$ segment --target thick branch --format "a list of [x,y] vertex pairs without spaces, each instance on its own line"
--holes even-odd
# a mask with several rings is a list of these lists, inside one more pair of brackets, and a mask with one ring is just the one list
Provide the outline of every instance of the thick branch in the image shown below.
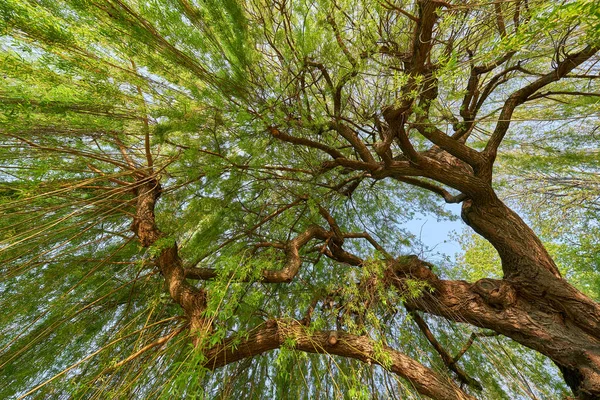
[[[406,300],[406,304],[412,309],[440,316],[449,320],[473,325],[492,330],[508,337],[551,358],[564,371],[578,378],[570,385],[576,393],[581,393],[583,398],[594,398],[587,395],[600,393],[600,333],[600,306],[585,298],[563,280],[553,276],[548,272],[538,274],[533,282],[483,279],[472,284],[462,281],[441,280],[431,271],[426,263],[414,256],[404,258],[390,265],[388,279],[402,294],[407,290],[403,280],[408,278],[424,280],[432,287],[433,291],[424,291],[420,297]],[[544,290],[541,294],[536,290]]]
[[470,148],[459,141],[447,135],[436,127],[429,124],[416,124],[415,126],[421,135],[450,154],[467,163],[475,168],[483,163],[484,159],[479,152]]
[[208,368],[213,370],[234,362],[279,348],[291,340],[295,349],[311,353],[336,355],[356,359],[370,364],[374,363],[382,366],[397,375],[406,379],[422,394],[437,399],[473,399],[448,379],[440,376],[435,372],[402,353],[387,346],[378,351],[379,344],[365,336],[358,336],[339,331],[325,332],[321,331],[311,332],[304,326],[298,322],[276,321],[271,320],[259,327],[245,340],[234,345],[235,340],[231,339],[224,344],[209,350],[206,354],[207,360],[204,365]]
[[441,4],[438,2],[430,0],[420,0],[418,3],[418,7],[419,15],[413,39],[413,44],[411,64],[411,72],[422,73],[430,53],[433,43],[432,44],[433,29],[437,20],[436,10]]
[[[198,338],[208,332],[209,328],[208,323],[202,315],[206,307],[206,293],[188,283],[185,279],[185,274],[178,252],[177,244],[173,243],[162,249],[156,260],[156,264],[162,274],[171,297],[185,312],[190,322],[190,330],[195,337],[193,342],[198,344]],[[160,184],[153,179],[148,179],[137,188],[137,201],[136,214],[131,229],[137,236],[142,247],[150,247],[165,235],[156,226],[154,210],[156,202],[161,192]]]
[[416,151],[409,138],[404,126],[405,117],[403,116],[395,120],[387,119],[390,126],[391,134],[391,138],[396,137],[403,154],[409,159],[412,164],[419,166],[423,163],[424,159],[423,155]]

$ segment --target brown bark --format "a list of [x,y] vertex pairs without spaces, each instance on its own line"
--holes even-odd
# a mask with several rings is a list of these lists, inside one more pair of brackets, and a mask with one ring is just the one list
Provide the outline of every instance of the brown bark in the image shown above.
[[[407,303],[410,308],[436,315],[458,322],[464,322],[500,333],[547,356],[555,362],[563,372],[566,381],[581,399],[595,398],[600,392],[600,307],[561,278],[554,263],[533,231],[511,210],[497,198],[493,201],[466,200],[463,205],[463,219],[499,249],[506,278],[501,280],[483,279],[475,283],[441,280],[430,270],[430,265],[413,256],[394,259],[389,256],[388,280],[403,293],[404,289],[405,278],[426,280],[435,290]],[[324,209],[321,213],[331,226],[330,232],[314,224],[284,246],[279,246],[286,253],[286,261],[281,271],[263,271],[263,282],[284,283],[293,280],[301,266],[300,249],[312,239],[322,240],[329,249],[324,253],[332,259],[353,265],[361,265],[363,260],[341,249],[345,238],[358,237],[374,240],[366,234],[345,234]],[[186,276],[201,279],[213,279],[217,273],[211,269],[185,269]],[[447,356],[446,363],[455,365]],[[280,346],[275,342],[270,342],[269,346]],[[244,357],[242,352],[235,357]]]
[[[164,278],[166,286],[172,299],[182,307],[189,321],[190,329],[194,344],[199,344],[201,340],[210,330],[210,322],[204,318],[203,313],[206,308],[206,293],[188,283],[185,279],[185,273],[178,252],[177,244],[173,243],[161,250],[156,259],[156,265]],[[136,215],[131,227],[143,247],[150,247],[165,235],[156,227],[154,208],[161,193],[161,187],[158,181],[150,178],[146,178],[138,183],[136,190],[137,197],[136,208]]]
[[513,211],[498,200],[491,203],[479,204],[475,201],[468,201],[463,204],[463,220],[485,238],[498,250],[505,276],[502,285],[509,286],[514,298],[511,303],[500,308],[516,313],[510,316],[515,322],[514,333],[510,334],[496,328],[491,328],[514,339],[519,342],[548,356],[557,364],[563,373],[565,381],[581,399],[600,398],[600,305],[583,294],[562,278],[554,262],[536,235]]
[[[417,130],[435,146],[429,151],[417,153],[408,139],[404,125],[413,111],[411,101],[402,100],[400,107],[384,108],[382,114],[399,137],[399,147],[409,165],[418,172],[393,171],[393,164],[406,161],[388,162],[372,176],[380,179],[389,176],[433,191],[448,199],[449,195],[436,186],[424,184],[412,176],[426,177],[460,191],[468,199],[463,203],[462,216],[464,221],[493,245],[501,256],[504,280],[482,280],[473,284],[460,281],[441,281],[422,263],[405,260],[394,267],[397,287],[402,290],[402,277],[415,277],[426,280],[435,288],[434,293],[408,303],[410,307],[458,321],[494,330],[550,357],[563,372],[566,381],[580,399],[600,398],[600,306],[562,279],[557,267],[538,237],[519,216],[498,199],[491,185],[493,164],[499,147],[510,126],[511,117],[516,108],[532,98],[539,90],[560,79],[591,58],[599,50],[591,45],[565,56],[554,69],[511,94],[504,104],[494,131],[483,152],[477,152],[464,144],[482,102],[513,67],[509,67],[490,81],[481,93],[479,86],[482,75],[510,60],[513,53],[507,53],[491,65],[479,67],[473,65],[461,113],[465,123],[455,128],[457,136],[450,137],[436,127],[427,125],[429,104],[437,97],[437,82],[431,78],[431,66],[428,61],[431,53],[432,30],[435,24],[435,2],[418,1],[419,15],[415,32],[421,41],[413,41],[412,57],[406,68],[410,78],[404,90],[414,91],[418,75],[420,82],[418,101],[425,114],[418,120],[424,124],[416,126]],[[495,8],[500,25],[500,8]],[[471,59],[474,53],[467,49]],[[433,151],[437,145],[442,151]],[[506,34],[500,26],[501,35]]]
[[[451,381],[407,356],[384,345],[382,351],[385,355],[385,364],[375,342],[367,337],[351,335],[343,332],[309,332],[305,326],[297,322],[269,321],[241,343],[231,344],[234,340],[204,351],[207,359],[204,365],[208,368],[213,369],[278,348],[282,347],[287,340],[293,339],[295,349],[311,353],[330,354],[353,358],[369,363],[379,364],[409,381],[419,393],[437,399],[460,400],[475,399],[463,391]],[[198,345],[210,330],[210,322],[203,317],[203,313],[206,308],[206,293],[186,282],[186,276],[204,279],[214,278],[216,274],[214,270],[196,268],[184,269],[177,252],[177,244],[173,244],[161,250],[155,262],[164,278],[172,299],[181,306],[189,320],[193,343]],[[137,211],[132,227],[143,247],[150,247],[164,236],[155,223],[154,207],[161,191],[158,181],[148,179],[139,184],[137,191]],[[312,226],[285,245],[286,261],[284,268],[279,271],[263,271],[264,282],[277,283],[289,282],[297,273],[301,265],[299,249],[313,238],[329,239],[336,234],[317,226]],[[343,239],[337,231],[337,240],[331,240],[331,254],[354,263],[361,262],[338,246]],[[365,238],[369,239],[370,235],[364,234]],[[330,224],[337,226],[331,219]]]
[[[405,290],[404,283],[406,278],[426,280],[435,290],[407,302],[411,309],[493,330],[549,357],[558,365],[576,396],[582,399],[600,398],[600,306],[565,281],[540,240],[518,215],[498,199],[491,185],[493,168],[498,149],[509,129],[512,116],[517,107],[533,99],[540,90],[567,75],[590,59],[598,49],[591,46],[565,56],[554,68],[511,94],[504,103],[494,130],[484,150],[480,152],[468,146],[466,141],[475,124],[478,111],[497,86],[509,79],[509,75],[521,69],[520,65],[510,66],[486,81],[484,75],[510,61],[515,52],[507,52],[489,65],[475,66],[473,50],[467,49],[472,65],[461,112],[463,123],[456,121],[455,134],[450,136],[429,123],[429,105],[439,95],[431,55],[436,40],[434,33],[440,6],[450,6],[440,1],[418,0],[413,39],[409,52],[401,58],[408,81],[394,105],[383,108],[381,115],[388,126],[380,130],[381,142],[372,143],[374,154],[350,127],[341,123],[340,93],[348,74],[336,86],[324,65],[314,62],[307,64],[321,71],[333,94],[335,123],[330,126],[357,151],[355,158],[320,141],[294,135],[293,131],[275,126],[269,128],[271,135],[281,141],[325,152],[332,160],[322,164],[322,172],[341,166],[349,170],[364,171],[364,176],[377,180],[390,177],[438,193],[448,202],[464,200],[462,214],[464,221],[493,245],[500,255],[504,276],[503,280],[483,279],[474,283],[439,279],[426,264],[414,257],[406,257],[390,263],[388,279],[400,291]],[[326,333],[308,334],[301,325],[274,325],[262,328],[235,349],[225,344],[209,351],[207,366],[214,368],[279,347],[287,337],[294,338],[297,350],[354,357],[366,362],[376,362],[373,344],[369,339],[336,332],[333,337]],[[195,329],[207,329],[201,315],[206,303],[205,293],[186,282],[185,278],[211,279],[216,275],[215,270],[203,268],[183,269],[175,245],[162,250],[156,261],[172,297],[185,311]],[[360,265],[360,260],[342,249],[343,240],[333,226],[331,231],[313,226],[285,245],[286,262],[280,271],[263,271],[263,283],[284,283],[293,280],[301,267],[300,248],[314,238],[327,241],[326,256],[354,265]],[[392,371],[410,380],[421,393],[437,398],[467,398],[452,385],[444,384],[432,371],[388,348],[394,354]],[[162,236],[154,222],[154,204],[160,192],[157,182],[149,181],[138,189],[138,212],[133,228],[143,246],[150,246]],[[409,132],[414,128],[435,146],[428,151],[417,151],[411,142]],[[501,37],[507,34],[501,7],[495,6],[496,18]],[[332,18],[331,22],[339,45],[354,67],[355,62],[347,50]],[[459,191],[455,197],[444,188],[416,177],[426,178]],[[415,117],[414,104],[419,104],[423,114]],[[393,156],[394,143],[402,153]],[[408,121],[418,121],[414,127]]]
[[284,343],[292,341],[294,349],[311,353],[328,354],[352,358],[371,364],[378,364],[410,382],[419,393],[437,399],[475,399],[463,391],[450,380],[440,375],[409,357],[387,346],[377,349],[376,342],[365,336],[358,336],[339,331],[321,332],[311,332],[303,325],[295,321],[279,321],[271,320],[258,328],[245,340],[232,346],[227,342],[206,352],[207,360],[204,365],[210,369],[215,369],[234,362],[282,347]]
[[[393,284],[400,290],[404,290],[403,280],[408,277],[426,280],[434,289],[433,293],[424,293],[420,298],[408,301],[409,308],[436,315],[458,322],[463,322],[495,331],[547,356],[559,366],[573,392],[581,399],[592,399],[600,397],[600,330],[592,328],[598,324],[598,305],[585,297],[561,278],[555,276],[541,266],[537,268],[538,274],[534,280],[505,279],[501,280],[483,279],[472,284],[464,281],[439,280],[424,263],[413,256],[391,266]],[[558,299],[555,293],[540,295],[529,291],[536,284],[557,289],[563,295]],[[576,304],[587,313],[588,320],[574,312],[568,304]]]
[[560,277],[560,273],[552,259],[537,236],[524,222],[519,216],[499,200],[494,198],[494,201],[482,203],[475,200],[468,200],[462,203],[462,219],[477,232],[489,241],[496,249],[500,256],[505,277],[510,278],[522,273],[527,269],[542,267],[557,277]]

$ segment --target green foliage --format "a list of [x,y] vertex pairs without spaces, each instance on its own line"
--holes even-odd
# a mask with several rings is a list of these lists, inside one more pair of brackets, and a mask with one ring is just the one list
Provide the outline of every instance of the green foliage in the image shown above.
[[491,244],[484,239],[477,235],[464,233],[460,238],[461,245],[464,252],[459,256],[457,274],[456,278],[463,278],[473,282],[483,278],[501,278],[502,273],[501,264],[498,254]]
[[[313,224],[328,226],[319,209],[324,206],[344,232],[368,232],[385,251],[402,261],[417,248],[417,240],[401,227],[419,213],[452,219],[442,202],[431,193],[400,182],[373,179],[373,171],[351,172],[343,167],[323,168],[332,157],[319,150],[278,140],[274,132],[321,143],[354,160],[356,153],[330,126],[333,120],[351,125],[371,150],[380,139],[374,117],[383,107],[417,97],[417,90],[402,98],[397,94],[410,80],[401,58],[388,55],[409,53],[415,24],[380,1],[272,1],[2,0],[0,8],[0,309],[0,397],[75,398],[269,398],[318,399],[417,398],[413,387],[388,371],[392,361],[383,346],[395,347],[443,374],[450,374],[402,308],[403,301],[428,294],[433,288],[419,279],[405,280],[406,291],[400,294],[386,282],[386,255],[361,238],[345,238],[344,249],[366,261],[360,267],[327,259],[323,241],[313,240],[301,249],[302,267],[291,283],[270,285],[262,281],[263,271],[280,270],[287,260],[281,247]],[[597,123],[597,96],[584,96],[550,111],[547,99],[514,117],[523,118],[534,111],[540,120],[596,115],[575,128],[547,122],[542,130],[533,121],[519,126],[501,149],[498,186],[505,195],[520,195],[518,202],[568,278],[592,296],[600,299],[600,270],[597,137],[589,134]],[[465,7],[465,11],[441,11],[438,28],[441,38],[458,35],[457,46],[449,50],[436,42],[431,57],[443,96],[432,103],[428,119],[444,128],[456,122],[470,62],[489,63],[505,51],[518,50],[514,61],[543,72],[553,57],[555,37],[565,25],[577,30],[568,43],[571,48],[598,41],[599,8],[590,1],[572,1],[563,6],[535,0],[526,12],[529,23],[513,34],[499,38],[490,5]],[[196,284],[210,293],[204,316],[215,323],[203,345],[217,345],[236,333],[241,341],[256,326],[273,317],[301,321],[312,307],[310,330],[345,330],[376,340],[376,357],[383,367],[332,356],[299,353],[290,339],[281,349],[208,373],[203,354],[191,345],[180,307],[169,296],[154,261],[163,251],[176,245],[184,267],[214,268],[217,278]],[[485,339],[461,360],[461,365],[486,386],[481,398],[551,397],[565,390],[548,361],[505,340]],[[156,224],[166,235],[144,250],[131,229],[135,214],[137,181],[146,173],[161,182],[162,190],[156,206]],[[496,253],[482,238],[466,236],[459,268],[441,271],[441,275],[470,280],[501,275]],[[432,319],[430,324],[442,343],[456,354],[472,330]],[[577,186],[557,207],[568,214],[569,225],[543,196],[566,191]],[[556,183],[557,191],[524,191],[531,180],[547,188]],[[409,134],[419,151],[431,144],[411,130]],[[424,105],[417,104],[410,125],[426,115]],[[548,90],[576,90],[577,82],[552,86]],[[466,47],[479,48],[474,61],[465,57]],[[406,1],[403,7],[414,14],[416,2]],[[486,119],[479,130],[494,129]],[[572,185],[556,179],[567,175]],[[479,146],[475,135],[468,144]]]

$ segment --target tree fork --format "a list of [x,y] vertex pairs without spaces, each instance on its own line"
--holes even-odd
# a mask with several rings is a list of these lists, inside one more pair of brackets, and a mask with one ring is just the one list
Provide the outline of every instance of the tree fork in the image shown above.
[[[540,297],[527,292],[528,288],[522,286],[521,281],[486,279],[482,279],[472,284],[464,281],[440,280],[428,267],[426,263],[413,256],[391,264],[388,273],[388,279],[401,292],[405,291],[404,280],[407,278],[425,280],[433,287],[434,291],[407,301],[407,306],[412,309],[436,315],[455,322],[466,323],[483,328],[493,330],[549,357],[562,371],[566,382],[578,398],[587,400],[600,398],[600,330],[592,330],[590,324],[597,324],[598,320],[585,322],[583,318],[572,313],[567,314],[556,298],[551,295]],[[539,271],[545,271],[545,275],[539,274],[538,279],[554,282],[549,286],[566,293],[573,293],[571,297],[562,300],[573,303],[581,301],[574,295],[588,302],[580,305],[580,309],[588,310],[590,318],[595,318],[593,313],[598,311],[598,305],[577,291],[564,280],[554,276],[544,269],[539,267]],[[595,309],[584,308],[595,305]]]

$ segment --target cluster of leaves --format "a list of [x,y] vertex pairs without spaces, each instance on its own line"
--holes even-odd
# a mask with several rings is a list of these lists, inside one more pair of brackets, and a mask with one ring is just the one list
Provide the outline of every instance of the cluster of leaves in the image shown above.
[[[404,299],[384,284],[382,256],[359,240],[347,240],[346,249],[369,261],[360,270],[323,258],[320,243],[302,250],[304,265],[294,281],[283,286],[260,283],[261,271],[280,269],[285,260],[282,251],[254,246],[259,242],[284,243],[313,224],[325,224],[318,207],[324,205],[345,232],[370,232],[386,251],[397,256],[410,253],[415,240],[401,227],[419,212],[448,217],[440,201],[414,187],[390,181],[364,182],[365,176],[321,168],[324,154],[276,140],[273,129],[305,139],[317,134],[324,143],[351,155],[343,141],[325,128],[336,105],[328,96],[341,81],[346,85],[340,107],[366,141],[376,132],[372,117],[385,104],[393,104],[398,90],[408,80],[398,61],[385,56],[363,57],[385,46],[391,51],[412,39],[412,21],[392,12],[380,1],[299,1],[295,2],[235,1],[4,0],[0,5],[0,205],[0,308],[9,312],[0,314],[0,395],[9,399],[30,394],[49,397],[168,398],[411,398],[414,389],[382,368],[340,358],[309,355],[295,351],[292,343],[276,352],[205,374],[202,355],[181,335],[125,363],[129,356],[182,329],[181,310],[169,299],[152,259],[176,242],[185,266],[209,266],[217,270],[217,278],[203,285],[210,294],[206,316],[216,322],[210,346],[237,332],[242,337],[256,324],[273,317],[301,320],[316,301],[312,329],[343,329],[400,349],[444,375],[448,371],[401,307],[401,301],[429,290],[421,281],[408,281]],[[545,360],[505,341],[481,342],[460,361],[470,374],[483,381],[487,398],[550,397],[564,390]],[[581,193],[585,205],[598,191],[597,155],[576,128],[559,135],[560,127],[553,126],[544,131],[524,129],[502,161],[511,179],[514,171],[562,173],[575,164],[574,178],[591,177]],[[526,208],[535,192],[523,204],[569,277],[591,293],[600,275],[597,201],[584,211],[572,206],[574,224],[556,229],[556,214],[539,214],[548,207]],[[599,12],[581,0],[557,14],[549,2],[531,1],[546,4],[530,14],[539,26],[502,40],[494,40],[493,16],[484,8],[442,19],[439,30],[463,29],[468,40],[484,43],[476,61],[490,61],[501,51],[525,46],[541,65],[550,39],[537,33],[558,23],[591,24],[574,18]],[[140,248],[131,230],[135,207],[135,185],[141,173],[161,180],[162,191],[155,218],[165,236],[148,249]],[[444,124],[458,109],[467,61],[460,46],[448,54],[436,47],[440,88],[449,94],[431,114]],[[499,273],[495,263],[483,263],[490,252],[478,242],[467,251],[461,278],[475,279]],[[430,319],[432,328],[447,348],[456,354],[472,330]],[[566,117],[586,113],[598,104],[587,98],[561,108]],[[350,194],[333,190],[340,182],[359,183]],[[524,143],[532,143],[544,150],[528,156]],[[527,371],[512,363],[513,359],[527,360]],[[337,35],[343,35],[348,47],[341,49]],[[582,255],[590,264],[578,268]],[[319,66],[327,65],[328,79]],[[308,199],[288,208],[300,197]]]

